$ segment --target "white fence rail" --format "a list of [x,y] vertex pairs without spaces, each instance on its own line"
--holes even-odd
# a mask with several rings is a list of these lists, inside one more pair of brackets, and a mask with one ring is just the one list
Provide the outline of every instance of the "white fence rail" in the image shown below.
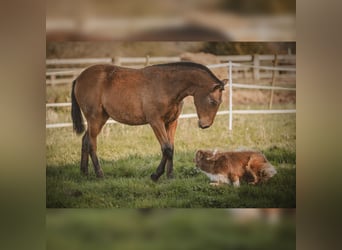
[[[288,110],[233,110],[232,113],[235,114],[283,114],[296,113],[296,110],[290,109]],[[48,124],[47,123],[46,128],[56,128],[71,127],[74,125],[71,123],[57,123],[55,124]],[[194,113],[190,113],[192,114],[181,114],[178,119],[196,118],[198,114]],[[220,111],[215,115],[229,115],[230,111]],[[117,123],[119,123],[114,120],[110,119],[106,122],[106,124],[110,124]]]
[[[208,68],[213,68],[228,67],[229,84],[225,84],[229,86],[229,110],[217,112],[217,115],[229,115],[229,130],[232,130],[233,114],[277,114],[292,113],[296,113],[296,110],[292,109],[282,110],[232,110],[233,105],[232,101],[233,93],[233,87],[235,88],[256,89],[273,90],[292,91],[296,91],[296,88],[290,88],[270,86],[233,83],[232,70],[233,66],[236,67],[241,67],[241,64],[234,63],[230,62],[221,64],[207,65]],[[51,128],[72,127],[72,123],[59,123],[55,124],[47,124],[45,128]],[[70,107],[72,103],[48,103],[45,108],[60,107]],[[296,69],[287,67],[286,68],[268,67],[266,69],[276,70],[289,71],[296,72]],[[179,118],[183,119],[190,118],[194,118],[198,116],[195,112],[191,114],[182,114]],[[116,121],[109,119],[106,124],[116,123]],[[265,68],[262,66],[255,66],[251,65],[249,67]],[[244,64],[243,67],[247,67]]]
[[150,63],[158,63],[173,62],[177,62],[181,61],[181,58],[179,57],[151,57],[147,56],[145,57],[119,57],[115,58],[115,60],[116,64],[120,65],[127,64],[138,64],[147,65]]
[[46,60],[46,64],[47,66],[52,65],[64,65],[68,64],[72,65],[77,64],[88,64],[107,63],[112,63],[112,58],[72,58],[68,59],[48,59]]

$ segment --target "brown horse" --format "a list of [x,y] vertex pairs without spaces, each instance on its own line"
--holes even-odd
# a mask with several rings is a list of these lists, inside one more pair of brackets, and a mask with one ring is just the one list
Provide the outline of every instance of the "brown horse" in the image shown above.
[[194,102],[199,120],[198,124],[201,129],[211,127],[222,99],[222,91],[224,87],[224,82],[220,80],[206,67],[200,64],[184,62],[148,66],[141,69],[135,69],[120,67],[112,65],[97,65],[91,66],[84,70],[73,82],[71,97],[72,101],[72,117],[74,129],[78,135],[85,130],[81,113],[82,111],[87,121],[87,130],[82,138],[81,173],[88,174],[88,157],[91,157],[97,177],[104,177],[96,154],[97,144],[96,138],[109,117],[121,123],[131,125],[139,125],[150,124],[161,146],[162,158],[156,172],[151,175],[151,179],[155,181],[164,173],[166,164],[168,178],[172,178],[173,166],[174,139],[178,118],[181,112],[184,98],[190,95],[194,97]]

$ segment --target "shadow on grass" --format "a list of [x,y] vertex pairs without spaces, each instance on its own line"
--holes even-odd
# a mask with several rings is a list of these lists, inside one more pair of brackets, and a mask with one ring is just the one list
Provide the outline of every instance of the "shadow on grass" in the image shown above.
[[[127,207],[212,207],[222,208],[241,207],[272,207],[295,208],[295,167],[295,153],[281,148],[271,148],[264,151],[268,159],[276,166],[278,174],[267,183],[254,186],[243,183],[239,189],[226,185],[215,187],[209,185],[209,178],[195,170],[193,160],[194,152],[176,152],[174,159],[174,179],[168,180],[164,174],[157,183],[151,181],[150,176],[155,170],[161,158],[159,154],[147,156],[133,155],[114,161],[106,159],[99,159],[106,177],[102,179],[96,178],[91,162],[89,160],[89,176],[82,176],[79,169],[79,163],[59,166],[51,165],[47,166],[46,175],[46,204],[47,208],[68,207]],[[277,166],[282,163],[282,167]]]

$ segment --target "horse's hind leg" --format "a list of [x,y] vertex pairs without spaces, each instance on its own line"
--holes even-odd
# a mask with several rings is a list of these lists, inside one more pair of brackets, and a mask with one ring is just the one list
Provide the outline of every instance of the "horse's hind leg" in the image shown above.
[[89,145],[88,132],[87,130],[82,138],[82,147],[81,158],[81,162],[80,169],[82,174],[88,175],[88,169],[89,151]]
[[174,121],[166,127],[168,138],[171,145],[172,153],[171,158],[167,160],[166,166],[167,172],[167,177],[169,178],[173,178],[173,163],[174,145],[174,138],[178,122],[178,120],[176,120]]
[[96,153],[97,149],[97,137],[108,118],[108,114],[104,114],[101,118],[102,119],[95,120],[91,122],[88,121],[88,126],[89,146],[89,153],[94,167],[95,173],[97,177],[101,178],[104,176],[103,171],[99,163],[99,161]]

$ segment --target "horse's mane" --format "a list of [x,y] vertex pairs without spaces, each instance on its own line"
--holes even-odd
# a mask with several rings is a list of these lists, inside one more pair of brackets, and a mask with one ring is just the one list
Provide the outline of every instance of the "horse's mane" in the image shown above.
[[224,87],[224,85],[221,80],[218,79],[212,72],[212,71],[205,66],[204,65],[192,62],[185,61],[183,62],[177,62],[161,64],[158,64],[150,66],[148,67],[165,67],[169,66],[176,67],[192,67],[204,70],[210,74],[216,81],[223,84]]

